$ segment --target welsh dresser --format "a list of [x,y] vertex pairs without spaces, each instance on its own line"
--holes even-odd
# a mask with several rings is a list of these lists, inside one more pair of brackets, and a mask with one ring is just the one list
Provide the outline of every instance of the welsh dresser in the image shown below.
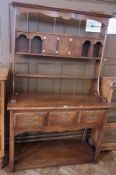
[[[8,110],[10,110],[10,139],[9,162],[10,171],[25,168],[43,167],[70,164],[90,162],[96,162],[100,153],[104,127],[106,120],[107,110],[116,106],[107,103],[100,93],[99,87],[104,53],[105,45],[107,34],[106,32],[109,19],[111,15],[86,12],[40,6],[29,4],[23,4],[15,2],[11,4],[11,9],[14,13],[13,17],[14,20],[12,24],[13,38],[13,94],[8,106]],[[38,131],[39,139],[33,139],[31,134],[31,141],[25,140],[21,143],[17,138],[18,136],[22,137],[22,135],[27,134],[27,138],[29,137],[29,133],[37,133]],[[82,132],[82,136],[80,139],[77,137],[71,137],[74,132],[78,130]],[[89,31],[92,26],[95,30],[100,27],[100,30],[96,32],[92,32]],[[44,139],[41,134],[53,135]],[[58,134],[61,134],[61,137],[57,139]],[[90,23],[96,21],[95,25]],[[68,138],[64,136],[68,133]]]

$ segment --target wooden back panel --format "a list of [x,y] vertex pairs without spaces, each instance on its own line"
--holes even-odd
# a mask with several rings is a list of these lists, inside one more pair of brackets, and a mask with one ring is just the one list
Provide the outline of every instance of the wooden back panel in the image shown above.
[[[35,58],[31,57],[29,58],[31,59],[22,58],[18,57],[17,61],[21,61],[22,62],[17,62],[16,67],[16,74],[20,74],[23,73],[28,75],[29,74],[37,74],[51,76],[51,78],[41,78],[21,77],[16,77],[15,82],[16,80],[15,87],[15,91],[18,92],[35,92],[51,94],[56,94],[69,93],[73,94],[82,93],[88,93],[91,87],[91,79],[77,79],[78,76],[83,77],[88,75],[90,77],[94,77],[94,61],[89,62],[85,63],[81,61],[67,61],[69,62],[61,61],[56,61],[50,60],[48,63],[47,59],[39,60]],[[69,76],[73,78],[71,79],[66,79],[54,78],[54,76]]]

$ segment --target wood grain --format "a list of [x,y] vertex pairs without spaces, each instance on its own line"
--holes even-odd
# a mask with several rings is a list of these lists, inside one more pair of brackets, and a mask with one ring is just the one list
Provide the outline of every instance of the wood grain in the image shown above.
[[2,68],[4,67],[0,68],[0,81],[5,80],[7,80],[8,72],[8,68]]
[[[61,164],[63,165],[72,164],[82,163],[86,162],[90,162],[94,160],[94,154],[92,149],[88,144],[84,144],[72,139],[73,140],[68,140],[62,141],[64,140],[58,141],[45,141],[36,143],[18,144],[17,143],[16,150],[16,157],[15,162],[16,164],[15,169],[17,170],[25,168],[47,167],[54,166]],[[82,157],[82,153],[83,151],[83,155]],[[52,144],[52,148],[51,146]]]
[[6,68],[0,68],[0,166],[1,168],[3,164],[3,160],[5,153],[5,137],[4,139],[5,135],[5,80],[7,80],[8,73],[8,69]]
[[61,109],[65,110],[72,109],[93,109],[91,108],[98,109],[100,108],[103,109],[116,107],[116,105],[111,105],[107,103],[103,103],[98,97],[91,94],[89,95],[72,95],[47,95],[32,93],[26,93],[20,94],[20,93],[13,96],[12,95],[11,101],[10,99],[7,109],[8,107],[8,110],[29,110],[50,110],[57,109],[57,110]]

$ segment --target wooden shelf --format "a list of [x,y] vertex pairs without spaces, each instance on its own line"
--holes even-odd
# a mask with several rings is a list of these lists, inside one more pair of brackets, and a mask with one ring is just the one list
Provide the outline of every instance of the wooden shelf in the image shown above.
[[[94,153],[92,147],[86,143],[80,142],[79,140],[75,139],[63,139],[65,140],[49,141],[44,141],[28,143],[24,143],[16,144],[16,153],[15,168],[16,170],[28,168],[45,167],[56,166],[60,164],[64,165],[81,163],[92,162],[94,161]],[[82,155],[83,152],[83,157]],[[36,156],[36,160],[35,158]]]
[[83,57],[79,56],[81,57],[77,56],[77,57],[66,55],[68,56],[56,55],[47,55],[40,53],[35,53],[21,52],[16,52],[17,55],[23,55],[32,56],[36,56],[49,57],[56,58],[54,57],[60,58],[58,57],[65,58],[74,59],[87,60],[96,60],[100,61],[101,59],[97,57]]
[[[75,37],[78,38],[88,39],[86,40],[91,39],[103,40],[105,38],[101,37],[95,37],[87,36],[89,37],[85,36],[80,36],[76,35],[78,36],[72,35],[63,34],[59,34],[55,33],[57,34],[51,33],[46,33],[48,34],[59,36],[60,35],[61,36],[65,36],[75,38]],[[40,34],[45,35],[47,34],[44,32],[38,32],[40,31],[36,32],[35,31],[33,32],[34,31],[20,30],[16,30],[17,33],[23,33],[27,34],[25,33],[30,34],[31,33],[32,34],[39,35]]]
[[42,78],[47,79],[51,78],[62,79],[82,79],[86,80],[87,78],[87,80],[92,79],[97,79],[97,77],[93,77],[83,76],[75,77],[77,76],[71,76],[65,75],[67,76],[63,75],[52,75],[54,76],[50,75],[46,75],[32,74],[19,73],[15,73],[16,78],[17,77],[21,77],[34,78]]
[[[44,110],[42,109],[51,110],[51,109],[54,110],[70,109],[101,109],[112,108],[112,105],[106,104],[108,103],[103,103],[98,97],[91,94],[74,94],[76,95],[68,94],[58,94],[54,95],[41,93],[40,94],[36,93],[20,93],[13,96],[12,97],[10,102],[8,105],[7,109],[9,110],[13,109],[12,110],[18,109],[16,110]],[[15,104],[13,101],[12,103],[12,99],[14,101],[15,99]],[[114,107],[116,107],[115,105]]]

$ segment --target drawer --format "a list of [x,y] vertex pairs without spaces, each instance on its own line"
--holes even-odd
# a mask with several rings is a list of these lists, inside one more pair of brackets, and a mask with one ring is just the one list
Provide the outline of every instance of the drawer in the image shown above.
[[20,128],[24,127],[23,128],[27,126],[27,127],[36,126],[43,126],[45,122],[45,118],[47,114],[46,112],[26,112],[22,113],[16,113],[15,116],[15,127]]
[[48,122],[48,126],[70,126],[68,127],[72,126],[75,126],[75,124],[78,124],[78,112],[76,111],[64,111],[62,112],[50,112],[49,115]]
[[83,125],[84,124],[88,125],[86,124],[90,125],[88,124],[93,125],[91,124],[95,125],[98,125],[104,123],[105,117],[105,111],[104,110],[100,110],[96,111],[92,110],[94,111],[80,111],[79,116],[79,123]]

